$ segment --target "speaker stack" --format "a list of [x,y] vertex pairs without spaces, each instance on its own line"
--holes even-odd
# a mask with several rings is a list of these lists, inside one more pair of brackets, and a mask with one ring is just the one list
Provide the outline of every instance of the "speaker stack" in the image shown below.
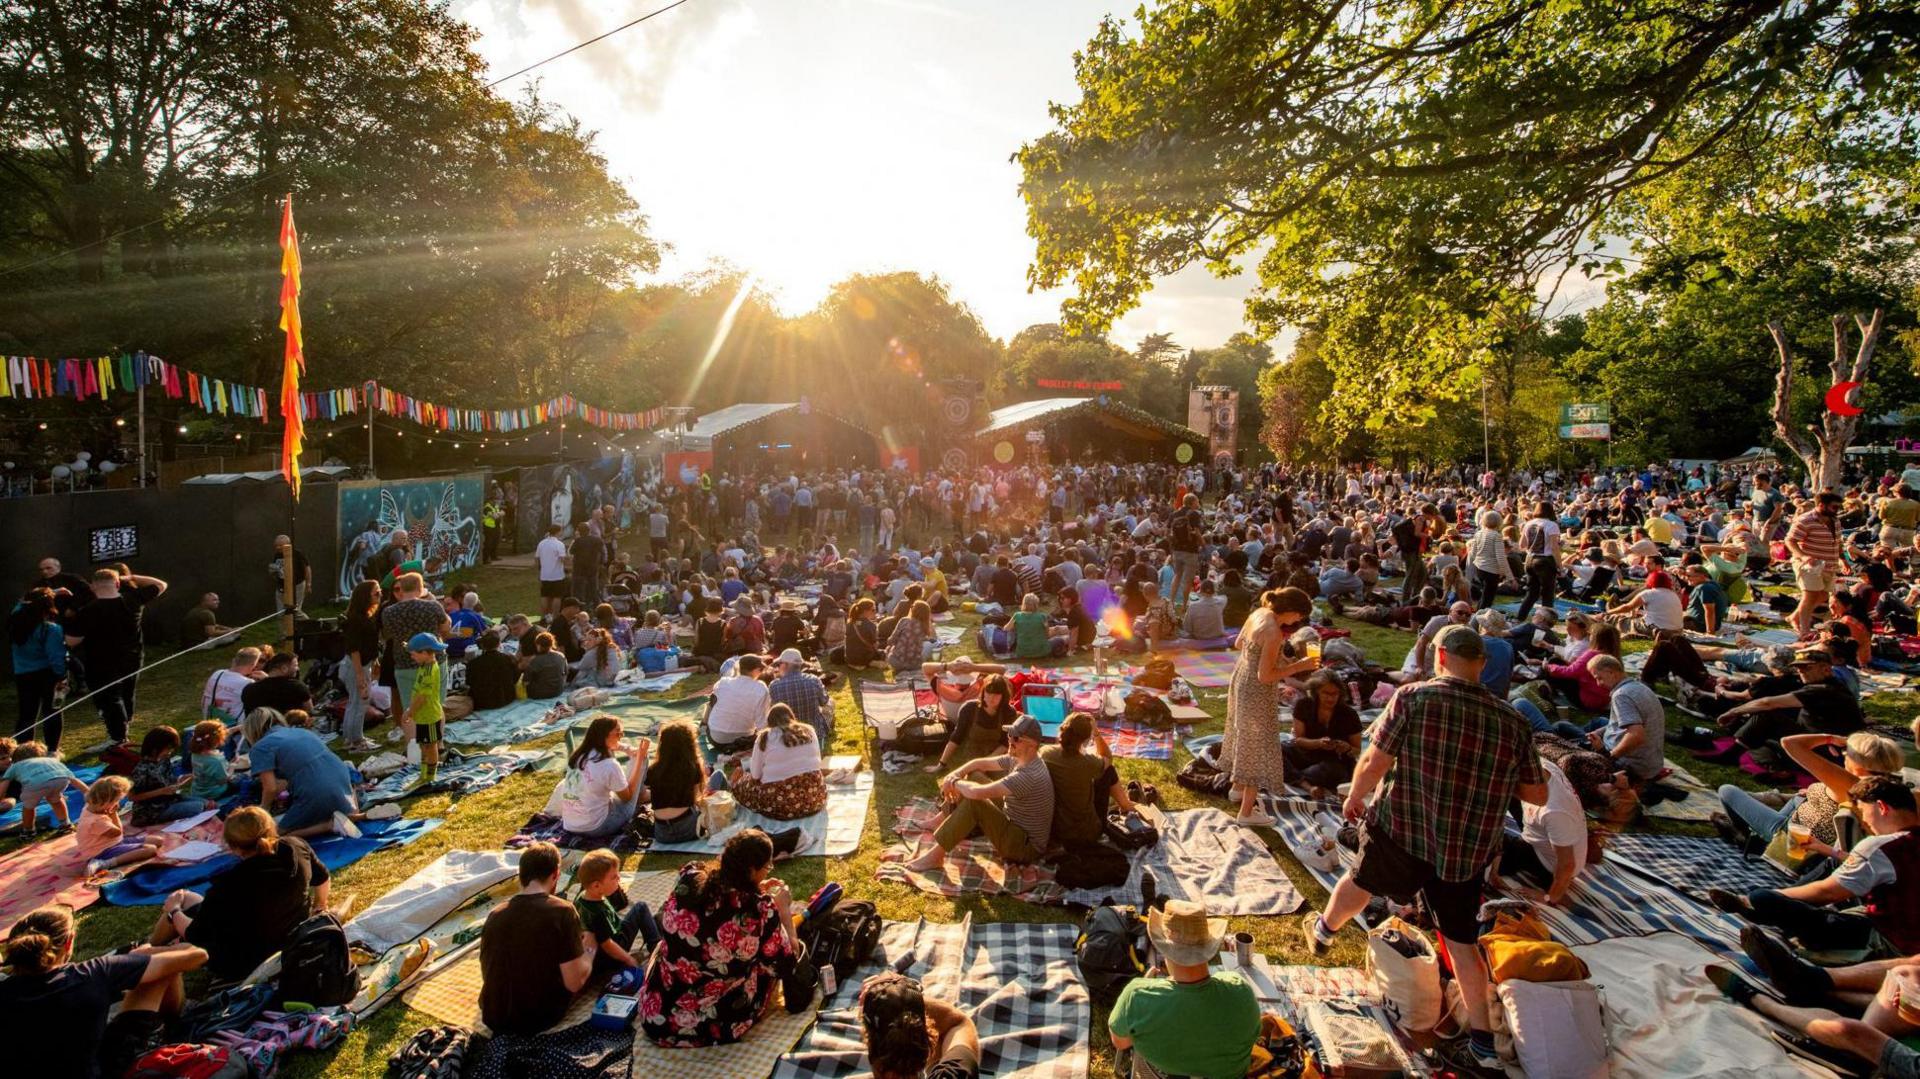
[[947,379],[939,382],[941,422],[938,427],[938,436],[941,440],[940,463],[943,469],[963,471],[973,466],[973,456],[970,450],[973,433],[985,422],[987,414],[984,395],[984,382],[968,379]]

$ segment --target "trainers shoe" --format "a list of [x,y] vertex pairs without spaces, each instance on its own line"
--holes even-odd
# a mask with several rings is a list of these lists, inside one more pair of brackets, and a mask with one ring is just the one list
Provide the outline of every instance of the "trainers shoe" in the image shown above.
[[1316,957],[1324,956],[1330,948],[1332,942],[1331,938],[1322,940],[1317,931],[1320,924],[1320,915],[1316,913],[1306,918],[1303,923],[1303,936],[1307,950]]
[[1745,896],[1725,889],[1709,888],[1705,895],[1711,905],[1722,912],[1739,916],[1751,915],[1752,909]]
[[1253,814],[1233,817],[1233,823],[1240,826],[1252,828],[1259,827],[1273,827],[1276,823],[1273,817],[1257,811]]
[[388,731],[386,738],[387,743],[396,743],[402,740],[404,736],[404,732],[396,726]]
[[334,812],[332,819],[332,827],[334,834],[349,838],[359,838],[362,833],[358,826],[343,812]]
[[364,815],[364,819],[372,821],[395,819],[401,816],[402,810],[396,802],[384,802],[367,810]]

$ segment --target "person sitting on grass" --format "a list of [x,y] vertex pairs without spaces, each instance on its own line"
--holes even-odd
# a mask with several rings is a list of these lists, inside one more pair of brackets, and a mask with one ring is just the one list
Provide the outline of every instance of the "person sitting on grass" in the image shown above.
[[[1037,719],[1023,714],[1008,727],[1009,751],[1006,755],[972,760],[941,778],[941,795],[952,809],[934,832],[929,848],[905,866],[909,870],[925,872],[939,867],[952,849],[977,831],[986,835],[998,855],[1011,862],[1028,863],[1038,860],[1049,844],[1054,804],[1053,784],[1045,763],[1038,758],[1044,735]],[[965,778],[979,771],[1002,772],[1003,778],[986,784]]]
[[518,868],[519,891],[489,912],[480,935],[481,992],[479,1002],[482,1019],[495,1036],[528,1036],[538,1034],[557,1024],[592,975],[599,942],[585,928],[575,906],[556,896],[562,863],[556,846],[538,841],[521,850]]
[[943,746],[938,760],[924,769],[929,774],[946,770],[957,759],[963,765],[977,758],[1002,755],[1006,750],[1007,730],[1020,714],[1013,703],[1010,684],[1000,665],[976,665],[969,663],[967,669],[972,671],[993,670],[992,674],[976,684],[978,688],[974,697],[959,705],[947,743]]
[[1113,764],[1111,749],[1100,734],[1091,714],[1075,711],[1059,728],[1058,744],[1046,746],[1039,752],[1054,787],[1052,839],[1068,847],[1100,842],[1110,807],[1125,815],[1135,808]]
[[[111,953],[74,963],[74,923],[70,908],[50,905],[31,912],[12,926],[5,947],[6,978],[0,981],[0,1034],[5,1040],[9,1074],[40,1079],[118,1079],[139,1056],[166,1042],[166,1023],[179,1014],[185,999],[181,975],[207,963],[208,952],[192,945],[140,946],[126,953]],[[120,1009],[108,1019],[116,1002]]]
[[1201,641],[1215,641],[1228,635],[1225,620],[1226,599],[1217,593],[1217,589],[1211,578],[1201,578],[1198,594],[1188,597],[1187,606],[1182,616],[1181,633],[1187,639]]
[[[1836,815],[1849,798],[1852,787],[1866,776],[1897,773],[1906,761],[1901,745],[1884,736],[1860,730],[1848,736],[1813,734],[1788,735],[1781,743],[1789,758],[1816,781],[1775,807],[1738,785],[1724,784],[1717,791],[1724,813],[1715,812],[1710,820],[1724,840],[1744,850],[1753,844],[1764,847],[1794,822],[1805,827],[1809,853],[1833,858],[1845,855],[1845,847],[1836,829]],[[1842,754],[1838,763],[1828,753],[1837,747]]]
[[329,908],[330,873],[304,840],[279,833],[267,812],[256,805],[238,809],[224,822],[223,842],[240,861],[209,880],[204,895],[184,889],[169,894],[148,940],[155,947],[182,940],[206,949],[209,969],[219,983],[239,982],[283,946],[289,934],[315,911]]
[[159,825],[197,815],[218,806],[213,800],[187,796],[182,793],[192,782],[192,776],[176,777],[174,768],[181,742],[179,731],[169,726],[162,725],[151,728],[142,739],[141,758],[131,772],[132,824],[143,827]]
[[36,833],[38,807],[43,802],[48,805],[55,821],[55,831],[72,826],[65,791],[70,788],[86,791],[87,785],[75,777],[69,768],[56,757],[49,755],[41,742],[28,740],[15,745],[10,755],[10,763],[1,779],[10,784],[17,783],[20,789],[19,802],[22,815],[18,834],[29,837]]
[[76,829],[77,853],[86,860],[89,878],[105,869],[136,864],[154,858],[164,843],[159,835],[148,835],[132,840],[127,839],[118,806],[131,790],[131,782],[123,776],[103,776],[88,788],[83,809]]
[[768,710],[765,726],[755,735],[747,761],[733,764],[727,772],[728,786],[740,806],[775,820],[795,820],[817,814],[827,807],[828,793],[824,779],[821,747],[813,728],[799,721],[787,704],[774,704]]
[[189,760],[192,780],[188,793],[192,797],[216,802],[227,795],[231,788],[231,766],[223,750],[229,731],[225,723],[219,720],[201,720],[192,729]]
[[[1860,779],[1848,793],[1870,835],[1858,843],[1837,869],[1823,879],[1783,889],[1763,889],[1741,894],[1718,888],[1709,889],[1706,896],[1715,907],[1755,924],[1776,927],[1812,951],[1864,951],[1879,957],[1920,953],[1920,819],[1913,790],[1893,776],[1878,775]],[[1855,914],[1836,908],[1861,903],[1865,913]]]
[[649,742],[643,736],[632,749],[630,763],[624,767],[619,760],[624,734],[620,722],[610,715],[594,716],[583,738],[568,759],[566,771],[553,796],[562,824],[568,831],[584,837],[603,837],[619,833],[635,816],[646,795]]
[[1185,900],[1168,900],[1163,907],[1148,911],[1148,937],[1162,965],[1149,975],[1131,980],[1121,992],[1107,1021],[1116,1054],[1131,1054],[1131,1070],[1122,1073],[1117,1059],[1115,1073],[1135,1079],[1159,1079],[1166,1076],[1241,1076],[1247,1072],[1262,1024],[1260,1005],[1249,982],[1237,971],[1216,970],[1210,966],[1225,937],[1228,920],[1208,918],[1201,904]]
[[863,1043],[874,1079],[978,1079],[981,1049],[976,1025],[964,1012],[942,1000],[926,997],[919,982],[900,973],[886,972],[865,979],[859,997]]
[[[643,972],[649,956],[661,939],[660,931],[648,904],[643,901],[630,902],[621,886],[619,856],[609,849],[602,848],[591,851],[584,856],[575,875],[580,888],[574,907],[586,932],[593,936],[596,946],[592,966],[597,975],[606,976],[625,970]],[[638,951],[633,950],[637,938],[641,945]]]
[[443,687],[445,643],[434,633],[418,632],[407,642],[407,649],[415,665],[413,691],[404,713],[405,727],[413,731],[420,755],[420,774],[415,788],[426,788],[435,782],[445,716]]
[[690,720],[680,719],[667,722],[660,728],[657,754],[647,768],[648,790],[655,824],[653,840],[656,844],[688,843],[698,839],[700,809],[708,793],[708,772],[698,748],[695,727]]
[[1735,727],[1736,744],[1720,755],[1701,758],[1724,763],[1736,761],[1742,752],[1751,752],[1755,763],[1767,768],[1783,765],[1778,741],[1789,734],[1804,732],[1848,735],[1866,725],[1857,697],[1834,675],[1832,657],[1824,648],[1810,648],[1796,651],[1792,665],[1804,684],[1799,689],[1779,695],[1749,699],[1725,711],[1719,719],[1722,727]]
[[1064,626],[1050,627],[1047,615],[1041,612],[1038,594],[1029,592],[1023,596],[1020,610],[1012,615],[1009,624],[1013,632],[1015,657],[1022,660],[1064,656],[1069,648],[1069,630]]
[[1546,775],[1547,797],[1544,805],[1521,803],[1522,829],[1519,835],[1505,834],[1497,871],[1502,877],[1526,879],[1530,884],[1511,883],[1515,893],[1523,898],[1548,905],[1561,905],[1586,862],[1588,847],[1587,817],[1582,800],[1558,765],[1544,759],[1540,763]]
[[1331,792],[1351,779],[1362,745],[1363,725],[1336,673],[1320,669],[1306,679],[1306,691],[1292,706],[1292,739],[1281,746],[1287,772],[1300,778],[1314,798],[1331,798]]

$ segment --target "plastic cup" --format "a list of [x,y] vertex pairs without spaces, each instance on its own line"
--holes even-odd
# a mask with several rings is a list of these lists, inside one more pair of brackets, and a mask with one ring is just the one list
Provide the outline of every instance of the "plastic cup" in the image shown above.
[[1789,823],[1787,828],[1791,853],[1796,857],[1804,856],[1808,852],[1812,837],[1812,829],[1808,825],[1795,821]]

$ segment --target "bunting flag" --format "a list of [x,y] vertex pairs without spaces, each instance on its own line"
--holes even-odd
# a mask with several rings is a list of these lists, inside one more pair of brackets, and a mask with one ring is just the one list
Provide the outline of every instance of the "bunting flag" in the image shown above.
[[[302,391],[297,382],[305,367],[297,302],[299,290],[299,257],[296,236],[290,258],[283,254],[283,273],[292,272],[283,282],[281,327],[288,332],[285,372],[291,376],[277,396],[282,417],[291,406],[299,420],[334,420],[369,409],[450,432],[509,433],[572,417],[609,431],[644,431],[660,426],[666,413],[664,407],[625,412],[606,409],[581,402],[569,395],[517,408],[503,409],[462,408],[422,400],[372,383],[343,389]],[[20,356],[0,357],[0,399],[36,400],[66,397],[86,401],[149,386],[170,400],[183,401],[211,415],[230,415],[272,422],[271,396],[266,390],[197,373],[141,351],[118,356],[77,359],[47,359]],[[290,206],[283,227],[283,246],[292,229]]]
[[299,298],[301,287],[301,261],[290,193],[286,196],[280,232],[280,244],[283,253],[281,269],[283,280],[280,299],[282,310],[279,326],[285,333],[285,342],[280,399],[280,413],[284,423],[282,445],[282,471],[296,503],[301,491],[299,462],[304,432],[300,378],[305,368]]

